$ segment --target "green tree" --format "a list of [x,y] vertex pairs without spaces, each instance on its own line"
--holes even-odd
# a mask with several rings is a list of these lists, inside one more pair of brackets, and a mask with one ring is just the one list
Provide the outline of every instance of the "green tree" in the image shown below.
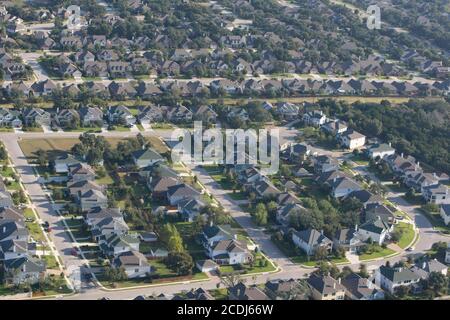
[[179,275],[188,275],[192,273],[192,270],[194,266],[194,263],[192,258],[188,253],[184,252],[170,252],[167,258],[166,259],[166,263],[169,268],[173,270]]

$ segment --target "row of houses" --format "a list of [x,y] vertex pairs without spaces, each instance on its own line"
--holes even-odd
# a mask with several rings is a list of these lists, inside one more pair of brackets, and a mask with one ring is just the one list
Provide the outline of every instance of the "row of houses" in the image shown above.
[[449,181],[449,176],[444,173],[435,173],[425,172],[418,161],[412,156],[405,156],[402,154],[393,154],[386,156],[382,159],[390,168],[394,175],[403,181],[406,186],[413,189],[417,192],[421,193],[426,202],[438,205],[450,204],[450,194],[448,186],[444,184]]
[[13,202],[9,193],[6,189],[2,179],[0,179],[0,266],[3,276],[3,280],[7,285],[35,284],[45,277],[46,265],[43,260],[36,258],[37,250],[37,241],[31,237],[26,226],[27,221],[22,210],[14,206]]
[[84,87],[84,91],[104,97],[123,98],[132,98],[139,97],[146,99],[163,94],[164,92],[175,93],[185,97],[212,94],[224,94],[235,95],[258,94],[262,95],[267,94],[308,95],[314,94],[319,95],[377,95],[377,94],[398,96],[433,95],[448,95],[450,91],[450,80],[431,83],[410,82],[406,81],[394,82],[359,80],[352,79],[347,81],[341,80],[336,81],[332,80],[293,79],[273,80],[266,79],[260,80],[250,79],[240,82],[227,79],[213,80],[207,83],[196,80],[185,81],[175,80],[169,80],[163,81],[159,84],[153,82],[139,81],[134,84],[130,82],[120,82],[112,81],[107,87],[101,82],[87,82],[79,85],[61,82],[57,83],[49,79],[34,83],[29,86],[23,82],[14,82],[7,85],[5,89],[7,93],[18,92],[26,96],[45,96],[50,94],[59,87],[65,92],[71,94],[76,97],[81,92],[80,88]]
[[110,125],[120,125],[131,127],[137,123],[148,125],[152,123],[168,121],[172,123],[188,123],[194,120],[198,120],[210,123],[215,123],[217,118],[217,113],[210,107],[205,105],[196,107],[188,108],[180,104],[173,107],[152,105],[139,107],[136,114],[127,107],[123,105],[110,106],[105,109],[93,106],[84,106],[77,109],[44,109],[36,107],[28,107],[21,110],[6,108],[0,108],[0,126],[6,127],[19,128],[23,126],[55,126],[63,128],[70,127],[102,127],[106,122]]
[[346,148],[352,150],[361,148],[365,145],[366,141],[366,137],[362,134],[348,127],[346,123],[338,119],[329,119],[322,111],[318,110],[315,110],[304,113],[302,117],[303,122],[307,125],[318,127],[327,132],[335,136],[336,140],[342,145]]
[[141,239],[139,235],[131,233],[120,209],[116,208],[111,208],[108,203],[105,186],[97,184],[96,180],[96,174],[93,168],[87,164],[80,161],[69,154],[54,160],[53,166],[56,173],[66,173],[68,178],[66,186],[66,190],[67,194],[78,207],[84,217],[84,222],[91,234],[92,240],[98,243],[100,250],[106,257],[110,259],[112,266],[118,268],[124,268],[125,272],[129,278],[138,278],[145,277],[154,271],[152,267],[148,262],[146,257],[139,251]]

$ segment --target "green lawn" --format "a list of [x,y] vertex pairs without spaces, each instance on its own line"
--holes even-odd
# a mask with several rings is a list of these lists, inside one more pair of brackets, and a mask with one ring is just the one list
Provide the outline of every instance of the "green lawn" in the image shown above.
[[247,200],[248,198],[248,197],[245,193],[241,192],[237,192],[235,193],[230,193],[229,196],[234,200],[238,201],[243,200]]
[[11,181],[6,184],[7,189],[13,191],[17,191],[21,189],[19,182],[13,181]]
[[3,166],[1,168],[0,175],[3,177],[13,177],[14,173],[12,167],[6,166],[7,167]]
[[97,184],[102,185],[109,185],[114,183],[114,182],[111,176],[107,173],[106,174],[104,177],[100,178],[99,178],[95,180]]
[[360,255],[359,258],[361,261],[366,260],[370,260],[387,256],[391,255],[395,253],[396,252],[388,248],[381,248],[380,250],[372,252],[373,253],[368,253]]
[[41,241],[45,241],[45,238],[42,230],[40,225],[36,222],[26,222],[26,226],[32,238],[36,241],[41,242]]
[[102,130],[102,128],[100,127],[77,127],[79,128],[72,129],[68,129],[64,128],[63,130],[67,132],[91,132],[89,131],[96,132],[101,132]]
[[136,125],[139,130],[141,131],[145,131],[144,127],[140,124],[138,124]]
[[403,249],[407,247],[413,240],[415,235],[414,230],[412,225],[408,223],[401,222],[395,227],[397,230],[401,230],[401,235],[400,239],[397,244]]
[[226,300],[228,299],[228,295],[227,290],[226,288],[222,288],[218,289],[210,290],[209,293],[217,300]]
[[41,256],[43,257],[41,258],[45,261],[47,269],[58,269],[58,263],[55,257],[56,256],[50,255]]
[[112,131],[126,132],[130,131],[130,128],[129,127],[121,126],[114,126],[114,130]]
[[363,154],[359,154],[357,155],[353,155],[350,157],[351,161],[352,161],[359,165],[363,166],[367,166],[369,164],[369,160]]

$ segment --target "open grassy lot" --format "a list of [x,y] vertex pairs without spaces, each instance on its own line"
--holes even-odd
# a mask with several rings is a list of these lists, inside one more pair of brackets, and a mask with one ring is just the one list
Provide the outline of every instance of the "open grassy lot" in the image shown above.
[[169,151],[170,151],[166,144],[158,138],[154,136],[148,136],[150,137],[146,137],[146,139],[149,143],[151,147],[157,151],[159,153],[165,153]]
[[397,243],[399,247],[403,249],[407,247],[413,240],[415,235],[414,230],[412,225],[408,223],[400,222],[395,228],[401,232],[401,236],[399,241]]
[[56,256],[50,255],[41,256],[43,257],[41,258],[45,261],[47,269],[58,269],[58,263],[55,257]]
[[[56,138],[48,139],[30,138],[26,138],[19,141],[19,144],[23,152],[26,157],[31,159],[35,159],[37,150],[41,149],[48,152],[50,157],[55,157],[66,154],[75,144],[79,143],[79,138]],[[123,138],[119,138],[107,137],[106,139],[114,149],[119,142],[127,140]],[[163,143],[158,140],[161,144]]]
[[396,252],[388,248],[379,248],[381,249],[372,252],[363,254],[359,256],[360,261],[369,260],[370,260],[387,256],[391,255],[395,253]]
[[25,156],[28,158],[34,159],[36,156],[36,152],[40,149],[49,152],[49,156],[58,156],[66,154],[75,144],[80,141],[76,138],[66,138],[44,139],[23,139],[18,142]]

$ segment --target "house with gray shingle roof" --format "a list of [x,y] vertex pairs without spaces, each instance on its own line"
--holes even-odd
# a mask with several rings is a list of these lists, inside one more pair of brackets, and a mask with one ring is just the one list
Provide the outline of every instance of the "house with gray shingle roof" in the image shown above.
[[229,289],[229,300],[270,300],[269,298],[262,290],[255,286],[251,286],[249,287],[244,284],[245,283],[240,282],[239,283]]
[[165,158],[158,153],[157,151],[152,148],[146,148],[148,149],[144,149],[136,151],[132,153],[132,157],[134,162],[139,168],[143,168],[151,166],[159,162],[164,162]]
[[358,237],[363,241],[367,241],[370,239],[375,243],[380,245],[388,238],[390,233],[393,229],[393,225],[390,225],[386,222],[382,220],[380,216],[377,216],[375,219],[367,221],[360,226],[358,230]]
[[187,184],[183,183],[184,184],[180,184],[173,186],[169,187],[167,193],[167,197],[171,205],[177,205],[181,200],[188,199],[199,199],[201,195],[201,192],[200,192],[191,186]]
[[6,282],[16,284],[16,285],[24,283],[34,284],[38,282],[41,277],[46,270],[44,262],[35,258],[28,256],[12,259],[4,261],[5,277]]
[[332,241],[325,236],[322,232],[311,228],[306,230],[300,231],[294,231],[292,234],[292,240],[295,245],[301,249],[308,255],[313,255],[319,247],[324,248],[329,252],[331,252],[332,246]]
[[120,253],[113,261],[113,265],[117,268],[124,268],[129,280],[130,279],[133,279],[146,277],[155,270],[148,262],[146,257],[138,251],[134,250]]
[[132,236],[127,234],[119,234],[111,233],[111,234],[102,239],[100,239],[99,244],[101,250],[108,256],[112,256],[116,257],[121,254],[126,252],[133,251],[139,251],[139,246],[140,242],[138,238]]
[[398,287],[403,286],[411,286],[418,283],[420,281],[421,277],[409,269],[402,267],[394,267],[382,266],[375,271],[375,283],[383,289],[393,294],[395,293]]
[[321,276],[316,274],[312,274],[307,280],[307,282],[312,291],[312,295],[314,300],[345,300],[345,287],[341,283],[340,279],[337,280],[328,275],[326,276]]

